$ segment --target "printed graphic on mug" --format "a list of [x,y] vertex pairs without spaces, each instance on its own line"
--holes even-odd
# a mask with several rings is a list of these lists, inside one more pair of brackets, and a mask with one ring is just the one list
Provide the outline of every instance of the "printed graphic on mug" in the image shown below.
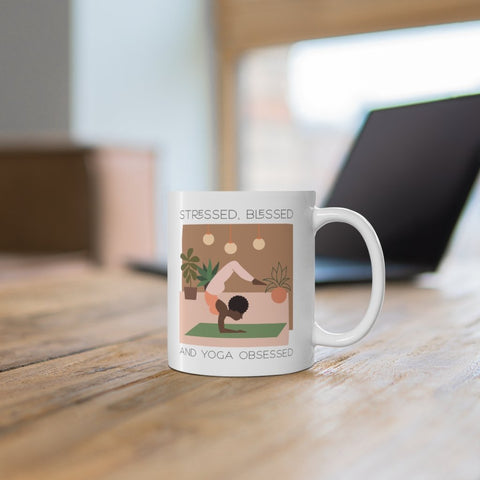
[[193,345],[231,347],[245,347],[289,345],[289,332],[293,327],[293,224],[217,224],[213,225],[184,225],[182,232],[182,246],[181,261],[182,289],[179,293],[180,311],[180,342]]

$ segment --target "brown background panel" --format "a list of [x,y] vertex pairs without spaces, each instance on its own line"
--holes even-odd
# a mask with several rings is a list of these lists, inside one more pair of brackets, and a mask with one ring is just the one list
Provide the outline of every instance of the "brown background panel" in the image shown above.
[[[260,224],[260,237],[265,240],[265,246],[263,250],[255,250],[252,243],[257,236],[258,224],[232,224],[231,229],[232,240],[237,246],[237,252],[232,255],[225,253],[224,247],[229,238],[229,225],[223,224],[221,225],[187,225],[183,226],[182,251],[186,253],[189,248],[193,247],[195,253],[200,259],[200,267],[204,263],[208,266],[208,260],[212,260],[212,267],[219,261],[221,269],[228,261],[236,260],[251,274],[256,278],[261,280],[271,276],[272,265],[276,267],[279,261],[283,267],[287,266],[287,274],[290,279],[289,283],[292,288],[289,298],[290,322],[290,328],[292,328],[292,315],[293,305],[292,301],[293,289],[292,273],[293,269],[293,228],[291,224]],[[226,291],[236,292],[265,291],[265,286],[256,286],[241,279],[234,274],[226,284]],[[214,243],[210,246],[203,244],[203,237],[208,228],[215,238]],[[199,281],[193,281],[192,286],[196,285]]]

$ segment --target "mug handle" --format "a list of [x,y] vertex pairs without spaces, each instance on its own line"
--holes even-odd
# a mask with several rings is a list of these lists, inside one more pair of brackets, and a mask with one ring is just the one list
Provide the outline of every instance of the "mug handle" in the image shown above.
[[366,244],[369,253],[372,270],[372,289],[368,308],[362,320],[351,330],[338,333],[326,331],[315,321],[313,328],[313,345],[342,347],[355,343],[366,335],[372,327],[382,307],[385,289],[385,264],[382,249],[378,238],[371,224],[361,215],[351,210],[343,208],[313,208],[313,222],[314,234],[327,223],[338,222],[346,223],[354,227],[361,235]]

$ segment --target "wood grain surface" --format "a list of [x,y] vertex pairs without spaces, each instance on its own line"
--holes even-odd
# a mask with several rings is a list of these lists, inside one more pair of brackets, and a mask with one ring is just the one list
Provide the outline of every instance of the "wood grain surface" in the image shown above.
[[[166,354],[166,282],[160,278],[130,273],[93,270],[71,275],[0,286],[0,479],[160,479],[167,478],[244,479],[362,478],[480,479],[480,280],[478,264],[463,265],[446,265],[442,272],[413,283],[389,284],[383,314],[369,335],[358,344],[341,349],[317,348],[317,364],[307,371],[279,377],[245,378],[216,378],[184,374],[168,369]],[[369,293],[368,285],[317,288],[317,310],[321,322],[333,329],[349,328],[365,308]]]

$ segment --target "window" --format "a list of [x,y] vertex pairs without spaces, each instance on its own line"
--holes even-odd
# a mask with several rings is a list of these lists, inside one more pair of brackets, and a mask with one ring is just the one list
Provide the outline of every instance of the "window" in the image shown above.
[[480,92],[480,68],[475,60],[480,46],[480,22],[464,23],[373,33],[299,42],[286,46],[249,50],[239,62],[239,88],[238,105],[239,123],[238,162],[239,186],[243,189],[316,189],[319,200],[323,197],[334,177],[368,111],[375,108],[476,92]]
[[[377,108],[464,94],[480,92],[480,68],[475,60],[480,46],[480,22],[463,23],[392,31],[299,42],[286,46],[253,49],[243,56],[239,64],[238,116],[239,120],[238,145],[238,181],[240,189],[301,189],[316,190],[319,203],[327,192],[369,110]],[[477,183],[453,243],[456,256],[479,254],[478,239],[480,235],[480,188]]]

